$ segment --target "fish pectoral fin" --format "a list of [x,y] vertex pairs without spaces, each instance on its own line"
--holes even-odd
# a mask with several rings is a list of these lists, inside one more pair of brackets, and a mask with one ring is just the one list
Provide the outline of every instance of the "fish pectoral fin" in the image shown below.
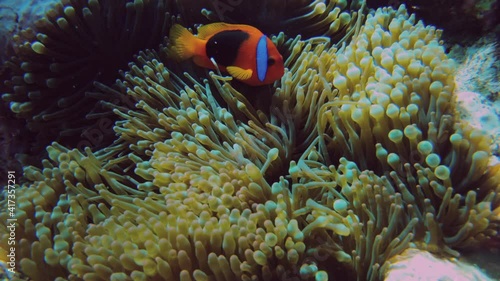
[[226,67],[226,69],[229,74],[235,78],[241,80],[247,80],[251,78],[253,71],[250,69],[245,69],[235,66],[230,66]]

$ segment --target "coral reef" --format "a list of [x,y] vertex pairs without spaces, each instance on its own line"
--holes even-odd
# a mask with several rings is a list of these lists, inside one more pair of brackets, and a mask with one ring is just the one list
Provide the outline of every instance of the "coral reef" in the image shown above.
[[[498,44],[491,39],[484,42],[479,42],[467,48],[464,55],[461,56],[463,59],[457,71],[455,80],[457,85],[457,91],[461,92],[466,91],[471,91],[485,94],[496,93],[500,92],[500,75],[498,72],[500,65]],[[455,49],[461,48],[458,45]],[[455,54],[455,56],[460,56],[459,54]],[[456,53],[460,51],[455,51]]]
[[[71,149],[55,142],[47,148],[48,158],[42,161],[42,167],[24,167],[25,183],[18,188],[19,253],[21,271],[33,280],[278,280],[291,278],[309,280],[383,280],[407,251],[419,250],[456,258],[463,249],[472,249],[499,237],[500,217],[500,165],[488,166],[491,139],[455,118],[453,60],[449,59],[440,40],[441,31],[421,23],[401,5],[399,9],[383,8],[371,12],[332,46],[327,37],[288,38],[282,33],[272,38],[286,57],[286,74],[273,86],[269,103],[251,102],[249,95],[266,95],[266,89],[241,87],[229,78],[214,73],[198,76],[172,71],[168,66],[168,46],[139,52],[114,84],[95,83],[94,96],[125,97],[134,104],[133,109],[103,100],[119,119],[113,128],[117,138],[113,144],[101,149]],[[1,224],[1,248],[6,249],[6,228]],[[8,214],[2,210],[0,218],[5,221]]]
[[456,90],[455,93],[455,98],[457,113],[462,121],[490,136],[493,138],[492,148],[493,152],[497,157],[496,161],[499,161],[500,151],[500,76],[498,70],[500,67],[500,61],[498,58],[498,46],[494,38],[486,37],[467,48],[460,46],[454,46],[451,51],[450,55],[459,63],[455,77]]

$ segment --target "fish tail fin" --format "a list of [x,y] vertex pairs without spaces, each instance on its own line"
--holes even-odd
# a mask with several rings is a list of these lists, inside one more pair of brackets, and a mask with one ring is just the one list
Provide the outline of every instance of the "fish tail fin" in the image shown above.
[[197,49],[199,45],[200,40],[193,35],[189,30],[179,24],[175,24],[170,30],[169,38],[170,40],[171,46],[169,49],[168,55],[178,60],[185,60],[190,58],[197,54]]

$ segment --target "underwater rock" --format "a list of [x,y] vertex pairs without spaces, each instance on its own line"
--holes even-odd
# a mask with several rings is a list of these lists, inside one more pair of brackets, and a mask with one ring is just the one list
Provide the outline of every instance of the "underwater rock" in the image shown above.
[[492,164],[500,162],[500,77],[499,73],[500,65],[498,44],[495,37],[488,36],[465,48],[459,45],[454,46],[451,50],[450,56],[459,62],[455,76],[456,91],[455,92],[457,107],[457,113],[460,119],[475,128],[491,136],[493,141],[491,145],[495,158],[492,158]]
[[454,259],[450,259],[448,260],[431,254],[431,253],[414,249],[408,249],[399,256],[395,258],[391,265],[387,270],[384,280],[387,281],[398,281],[403,280],[408,281],[425,280],[429,281],[442,280],[465,281],[493,281],[494,279],[490,278],[477,267]]
[[52,8],[59,0],[49,0],[45,1],[41,0],[3,0],[0,6],[0,65],[13,53],[9,46],[13,35],[24,28],[32,25],[38,19],[44,16],[48,10]]

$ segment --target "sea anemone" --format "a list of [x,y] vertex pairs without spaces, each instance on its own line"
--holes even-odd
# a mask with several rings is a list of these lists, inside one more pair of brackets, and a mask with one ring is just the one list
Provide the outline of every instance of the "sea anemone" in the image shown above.
[[[25,167],[24,175],[29,181],[18,188],[19,255],[21,271],[34,280],[143,280],[152,279],[183,280],[275,280],[289,278],[324,280],[339,278],[346,280],[382,280],[402,253],[412,248],[449,256],[457,256],[461,250],[475,247],[498,237],[500,202],[500,165],[488,165],[491,139],[467,126],[454,117],[453,90],[453,61],[447,58],[439,38],[442,32],[415,20],[402,5],[398,10],[386,8],[371,12],[356,28],[351,41],[332,46],[325,37],[302,40],[300,36],[286,40],[283,34],[273,38],[286,55],[286,74],[274,85],[269,104],[257,104],[246,97],[250,94],[262,94],[258,88],[250,92],[227,77],[212,72],[200,77],[174,71],[168,67],[167,46],[139,52],[114,85],[96,84],[95,94],[129,97],[135,105],[131,108],[103,101],[121,119],[114,124],[116,142],[102,149],[69,149],[57,143],[47,147],[48,159],[42,161],[43,168]],[[7,212],[0,212],[0,218],[6,220]]]
[[[111,83],[117,78],[117,70],[126,66],[132,55],[141,49],[156,47],[166,34],[171,21],[170,13],[173,9],[168,1],[161,0],[129,1],[94,0],[90,1],[74,0],[64,0],[52,9],[32,27],[28,27],[14,36],[12,45],[15,55],[4,64],[9,77],[5,83],[6,89],[1,98],[9,104],[11,110],[20,118],[26,119],[28,128],[38,135],[37,140],[42,147],[52,140],[58,140],[71,146],[75,146],[75,136],[78,140],[82,132],[94,124],[93,115],[81,118],[96,109],[97,99],[87,96],[86,92],[92,89],[95,81]],[[99,147],[104,146],[104,141],[94,146]]]

